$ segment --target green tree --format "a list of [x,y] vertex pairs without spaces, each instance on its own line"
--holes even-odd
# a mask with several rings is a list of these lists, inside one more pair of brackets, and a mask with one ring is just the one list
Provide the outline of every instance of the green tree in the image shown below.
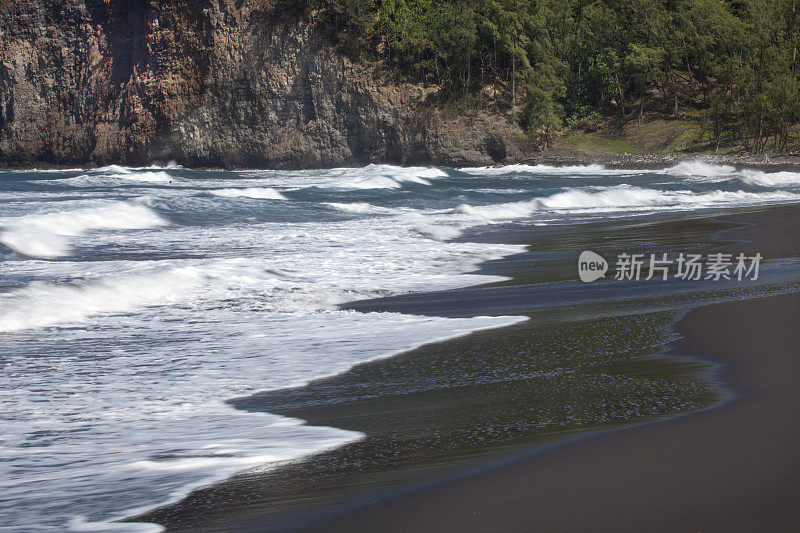
[[725,143],[762,153],[771,143],[774,150],[786,150],[792,130],[800,123],[800,0],[474,0],[276,0],[283,9],[293,9],[316,24],[344,53],[377,61],[384,71],[395,76],[437,85],[440,104],[455,100],[469,105],[487,105],[507,113],[509,120],[518,122],[531,136],[546,143],[568,118],[570,124],[583,115],[615,117],[623,125],[636,105],[640,121],[648,106],[660,105],[677,117],[681,106],[694,106],[704,117],[705,130],[715,150]]

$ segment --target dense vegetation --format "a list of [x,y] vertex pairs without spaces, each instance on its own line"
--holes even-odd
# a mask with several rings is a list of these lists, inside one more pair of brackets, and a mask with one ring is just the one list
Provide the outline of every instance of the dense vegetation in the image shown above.
[[324,29],[347,54],[378,60],[385,71],[395,76],[438,85],[440,102],[474,106],[491,106],[505,111],[534,137],[546,141],[552,133],[567,126],[591,128],[613,116],[617,124],[640,118],[646,109],[656,109],[675,117],[689,110],[701,118],[707,143],[715,149],[722,145],[738,146],[756,152],[785,149],[793,126],[800,123],[800,75],[797,52],[800,41],[800,0],[474,0],[284,0]]

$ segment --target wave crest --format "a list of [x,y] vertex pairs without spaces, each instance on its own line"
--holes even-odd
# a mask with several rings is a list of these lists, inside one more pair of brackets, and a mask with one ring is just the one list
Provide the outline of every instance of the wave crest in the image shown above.
[[129,312],[143,305],[156,304],[162,305],[170,303],[181,297],[185,291],[199,284],[203,278],[197,269],[187,267],[150,275],[134,274],[124,276],[112,277],[75,284],[61,285],[34,281],[25,287],[0,295],[0,332],[12,332],[27,329],[46,327],[59,324],[79,322],[89,317],[103,314]]
[[516,219],[529,217],[536,211],[545,210],[561,212],[579,212],[629,210],[660,208],[680,208],[763,204],[800,199],[800,195],[784,191],[761,193],[741,191],[711,191],[704,193],[694,193],[688,190],[668,191],[640,188],[627,185],[621,185],[601,190],[590,191],[579,189],[568,189],[550,196],[526,201],[476,206],[462,204],[456,211],[477,219],[488,220]]
[[698,160],[691,161],[684,161],[664,170],[663,172],[670,175],[685,177],[704,177],[708,178],[727,177],[736,172],[735,166],[713,164]]
[[333,188],[350,189],[395,189],[402,188],[404,183],[413,183],[427,186],[431,185],[431,179],[448,176],[446,172],[439,168],[417,167],[403,167],[388,165],[369,165],[361,169],[348,169],[348,175],[357,174],[352,178],[343,182],[333,183]]
[[782,171],[770,173],[756,170],[750,170],[746,169],[742,171],[741,180],[747,184],[768,187],[795,186],[800,185],[800,173],[796,172]]
[[213,195],[221,197],[232,198],[270,199],[273,200],[288,200],[285,196],[274,188],[264,188],[252,187],[242,189],[234,188],[214,189],[208,191]]
[[71,250],[69,237],[76,237],[90,230],[137,229],[166,225],[167,221],[150,209],[142,205],[132,205],[121,201],[106,206],[32,215],[11,219],[2,223],[5,228],[0,235],[0,242],[12,249],[27,256],[47,258],[52,258],[67,255]]

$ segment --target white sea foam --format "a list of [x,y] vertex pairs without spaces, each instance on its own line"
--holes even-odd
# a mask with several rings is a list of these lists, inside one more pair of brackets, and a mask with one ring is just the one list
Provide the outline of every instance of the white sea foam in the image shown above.
[[488,221],[497,220],[526,218],[538,211],[578,212],[585,211],[623,211],[655,208],[674,208],[679,209],[721,206],[749,205],[800,200],[800,195],[789,192],[760,193],[740,191],[713,191],[702,193],[695,193],[689,190],[669,191],[646,189],[625,185],[593,190],[571,189],[545,197],[524,201],[475,206],[463,204],[456,210],[471,217]]
[[349,203],[329,202],[325,202],[324,204],[336,210],[356,214],[397,214],[403,212],[403,210],[377,206],[371,204],[367,202],[353,202]]
[[184,167],[179,164],[175,161],[170,161],[166,163],[153,163],[148,167],[144,168],[165,169],[183,169]]
[[[336,185],[337,188],[350,189],[398,189],[402,187],[402,182],[392,177],[386,176],[373,176],[375,177],[358,178],[345,182]],[[423,180],[419,180],[416,182],[426,185],[430,185],[430,182]]]
[[[75,513],[74,504],[64,508],[65,502],[89,499],[102,513],[74,517],[71,524],[76,530],[102,526],[103,522],[137,514],[152,506],[183,498],[193,487],[222,479],[240,470],[266,464],[271,465],[328,449],[362,437],[359,433],[324,427],[309,426],[275,415],[237,411],[219,400],[260,390],[302,385],[312,379],[343,372],[353,365],[389,355],[429,342],[484,328],[514,323],[522,319],[504,317],[457,319],[406,316],[388,313],[366,314],[338,311],[299,316],[289,320],[226,309],[197,301],[206,315],[204,323],[192,323],[197,309],[180,306],[160,315],[163,320],[153,321],[148,313],[131,313],[122,324],[116,317],[99,318],[90,334],[80,330],[62,330],[62,341],[80,350],[80,355],[60,357],[56,369],[46,360],[12,360],[13,369],[25,363],[30,374],[11,372],[10,387],[0,392],[4,404],[26,418],[9,429],[12,436],[0,452],[0,459],[49,472],[37,479],[29,478],[24,486],[15,486],[10,478],[0,482],[6,498],[16,502],[15,513],[27,513],[28,520],[50,519]],[[31,455],[26,444],[38,434],[64,435],[48,449],[48,454]],[[30,388],[49,391],[45,397],[57,399],[57,403],[42,403],[22,392]],[[148,339],[174,339],[144,347],[130,341],[145,334]],[[28,503],[24,496],[27,490],[51,496],[47,500]],[[91,435],[91,440],[68,433],[76,423]],[[109,340],[115,347],[110,353],[104,350]],[[214,333],[205,325],[210,319]],[[173,320],[182,325],[176,331]]]
[[155,171],[131,169],[124,167],[120,167],[110,166],[99,169],[77,176],[64,179],[59,181],[60,184],[65,185],[89,187],[106,187],[110,186],[114,187],[125,186],[133,183],[154,184],[174,183],[179,179],[164,171]]
[[675,176],[688,177],[713,178],[724,178],[728,177],[736,171],[735,167],[726,165],[713,164],[698,160],[684,161],[662,171],[667,174]]
[[153,274],[115,276],[71,284],[61,284],[34,282],[23,288],[0,294],[0,333],[31,329],[63,324],[73,324],[101,314],[115,314],[129,312],[145,305],[169,305],[185,297],[187,291],[201,284],[204,274],[196,268],[186,267]]
[[89,171],[96,174],[128,174],[132,173],[135,169],[114,164],[96,168]]
[[361,168],[339,168],[319,170],[300,171],[250,170],[235,172],[238,177],[235,181],[239,184],[247,183],[252,184],[260,183],[266,185],[290,185],[297,188],[313,188],[341,190],[401,189],[405,184],[432,185],[432,180],[448,176],[447,171],[438,168],[422,167],[404,167],[389,165],[369,165]]
[[661,172],[674,176],[678,176],[693,181],[716,183],[728,181],[739,181],[745,184],[771,188],[784,187],[795,187],[800,185],[800,173],[788,171],[767,172],[753,169],[747,169],[737,170],[734,166],[713,164],[700,161],[686,161],[664,170]]
[[0,220],[0,225],[4,228],[0,236],[0,242],[14,250],[28,256],[50,258],[67,255],[70,251],[70,237],[79,236],[90,230],[118,230],[147,228],[167,224],[165,220],[147,207],[123,202],[104,203],[101,207],[53,212]]
[[126,523],[104,522],[89,522],[82,516],[71,519],[68,523],[67,527],[69,531],[88,533],[96,532],[109,533],[119,532],[122,533],[161,533],[166,529],[158,524],[144,523]]
[[144,167],[129,167],[117,165],[110,165],[84,171],[81,175],[61,180],[57,183],[78,186],[118,186],[138,182],[146,184],[150,183],[154,184],[173,183],[181,180],[169,174],[169,170],[183,169],[180,165],[171,162],[163,165],[155,164]]
[[182,169],[183,167],[174,161],[171,161],[165,164],[159,163],[153,163],[147,166],[141,167],[130,167],[113,164],[89,170],[94,173],[132,173],[136,171],[147,170],[169,170]]
[[448,176],[442,169],[423,167],[400,167],[388,165],[370,165],[361,169],[335,169],[329,172],[334,178],[343,173],[347,178],[343,180],[334,180],[329,183],[330,187],[346,189],[399,189],[406,183],[413,183],[421,185],[431,185],[431,179]]
[[[92,245],[92,254],[69,261],[20,260],[16,253],[3,263],[4,287],[0,297],[0,348],[4,366],[0,396],[5,421],[0,459],[14,474],[0,477],[0,490],[8,503],[0,512],[13,530],[38,527],[61,531],[67,518],[74,530],[131,531],[152,526],[108,522],[185,496],[191,489],[251,467],[265,469],[363,437],[360,433],[314,426],[276,415],[235,410],[222,400],[305,383],[427,342],[522,320],[518,317],[447,318],[341,311],[336,303],[424,290],[449,289],[503,278],[462,274],[474,270],[477,263],[523,251],[526,247],[450,241],[475,224],[531,217],[534,224],[567,223],[591,212],[627,216],[637,212],[735,206],[799,200],[799,194],[785,190],[766,191],[727,181],[714,191],[681,175],[662,188],[642,187],[639,172],[586,167],[516,169],[514,195],[525,201],[492,203],[502,189],[469,189],[472,179],[454,180],[433,193],[415,194],[411,185],[433,185],[450,170],[374,166],[358,169],[234,173],[191,171],[170,187],[152,186],[141,200],[141,185],[125,176],[168,169],[109,167],[85,174],[102,186],[92,197],[59,187],[58,174],[47,189],[40,181],[24,195],[13,188],[3,189],[4,214],[2,239],[10,239],[19,248],[34,245],[46,253],[63,252],[73,234]],[[258,210],[230,201],[212,191],[290,188],[293,200]],[[562,177],[591,178],[607,171],[609,186],[573,187],[551,194]],[[126,232],[125,248],[104,256],[101,250],[120,241],[118,231],[92,231],[158,226],[156,231]],[[636,176],[638,187],[623,184],[627,174]],[[770,174],[766,179],[791,181],[789,177]],[[156,211],[177,222],[168,226]],[[28,194],[45,188],[46,195]]]
[[66,173],[81,172],[85,169],[81,168],[58,168],[46,169],[30,168],[28,169],[5,169],[1,172],[14,174],[19,173]]
[[590,191],[575,189],[570,189],[539,200],[540,205],[548,209],[566,209],[623,208],[627,207],[666,204],[671,203],[676,197],[672,194],[656,190],[646,189],[630,186],[622,185],[602,190]]
[[253,187],[241,189],[235,188],[215,189],[209,190],[210,193],[216,196],[231,198],[271,199],[274,200],[286,200],[287,198],[280,192],[272,188],[262,188]]
[[674,198],[673,194],[663,193],[659,191],[623,185],[594,191],[578,189],[567,189],[562,192],[554,194],[548,197],[537,198],[527,201],[493,204],[482,206],[461,205],[457,210],[472,217],[491,220],[515,219],[528,217],[536,211],[545,210],[578,210],[620,208],[664,204],[672,202]]
[[634,174],[638,172],[627,169],[609,169],[600,164],[554,166],[541,164],[537,165],[513,164],[514,165],[479,167],[469,167],[458,169],[462,172],[475,175],[487,176],[508,175],[518,174],[527,175],[549,175],[571,177],[569,176],[576,176],[582,177],[593,176],[625,175]]
[[172,181],[175,179],[167,173],[162,171],[156,172],[135,172],[124,174],[124,178],[131,181],[136,181],[150,183],[167,183]]
[[742,171],[741,180],[748,184],[766,187],[795,187],[800,185],[800,172],[781,171],[775,172],[767,172],[746,169]]
[[463,204],[458,207],[457,211],[476,219],[483,219],[487,221],[520,218],[526,218],[539,209],[541,204],[538,200],[532,200],[528,201],[510,202],[503,203],[475,206],[467,204]]
[[414,230],[424,237],[439,241],[445,241],[457,238],[462,234],[462,230],[454,226],[446,225],[427,224],[422,222],[420,222],[414,225]]
[[[137,514],[152,506],[183,498],[192,488],[224,478],[242,469],[294,459],[360,438],[361,434],[332,428],[307,426],[281,416],[233,410],[218,399],[274,388],[303,385],[309,380],[342,372],[354,364],[469,331],[517,322],[517,317],[449,319],[381,313],[365,314],[336,310],[333,303],[422,287],[445,288],[493,279],[487,276],[464,276],[451,273],[479,257],[492,257],[517,248],[462,243],[444,246],[404,235],[404,224],[397,235],[376,243],[382,225],[366,220],[288,228],[280,224],[253,227],[243,236],[271,251],[269,258],[143,262],[51,264],[30,261],[12,266],[18,274],[42,271],[100,274],[75,283],[34,282],[0,296],[0,330],[20,336],[20,347],[35,339],[44,354],[63,344],[74,349],[60,354],[57,368],[15,350],[12,365],[27,365],[27,372],[9,371],[12,381],[0,393],[0,401],[18,415],[8,446],[0,450],[0,459],[37,469],[53,467],[52,473],[27,479],[25,487],[3,484],[4,494],[29,521],[52,520],[76,512],[64,503],[78,498],[104,510],[103,514],[73,516],[69,526],[76,531],[102,530],[107,521]],[[40,432],[59,434],[79,422],[91,434],[91,441],[69,437],[47,449],[54,455],[28,457],[26,443]],[[241,229],[214,228],[187,238],[197,251],[228,246]],[[46,405],[21,392],[30,388],[59,401]],[[27,489],[50,495],[45,501],[25,502]],[[105,488],[118,485],[127,497],[119,498]],[[54,324],[68,328],[41,330]]]

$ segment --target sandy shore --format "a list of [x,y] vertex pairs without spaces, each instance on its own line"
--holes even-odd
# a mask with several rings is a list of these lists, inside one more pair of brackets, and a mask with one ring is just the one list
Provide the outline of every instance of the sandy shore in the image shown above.
[[[586,154],[578,156],[565,155],[550,151],[528,158],[510,159],[496,165],[501,166],[516,164],[567,166],[576,165],[601,164],[610,168],[645,169],[657,169],[670,167],[679,163],[689,161],[701,161],[709,164],[733,166],[737,168],[748,168],[774,172],[784,170],[795,171],[800,163],[800,153],[796,152],[789,153],[755,154],[747,152],[737,152],[726,154],[673,152],[664,154],[654,153],[645,153],[641,154],[627,153],[591,156]],[[42,161],[36,163],[26,162],[22,163],[4,161],[0,163],[0,171],[5,170],[23,171],[28,170],[66,170],[78,168],[89,169],[100,168],[112,163],[108,162],[87,162],[83,164],[58,164]],[[186,168],[201,170],[264,170],[268,168],[233,165],[227,167],[219,166],[187,165]],[[486,160],[465,160],[456,167],[472,167],[486,165]],[[388,165],[397,162],[383,162]],[[159,163],[166,164],[167,160]],[[339,168],[335,166],[326,168]]]
[[[458,480],[449,481],[358,510],[342,513],[316,525],[318,531],[667,531],[671,532],[748,531],[795,531],[800,525],[800,398],[800,294],[793,294],[710,306],[691,312],[677,327],[682,336],[673,352],[719,362],[721,383],[731,391],[731,399],[720,407],[666,421],[591,435]],[[736,249],[759,251],[767,257],[790,257],[800,255],[800,208],[781,208],[732,218],[759,223],[733,232],[730,236],[754,241]]]
[[733,166],[737,168],[751,168],[774,172],[784,170],[795,171],[800,163],[800,154],[756,154],[744,153],[718,154],[702,153],[689,156],[681,153],[659,154],[625,154],[601,155],[593,157],[573,157],[554,154],[545,154],[527,161],[528,164],[569,165],[601,164],[610,168],[626,168],[651,169],[666,168],[687,161],[699,161],[710,164]]
[[[508,274],[512,279],[492,287],[383,299],[361,305],[409,305],[407,312],[443,311],[430,307],[442,297],[462,299],[463,313],[487,312],[489,304],[475,299],[475,293],[498,294],[506,305],[498,314],[532,314],[529,322],[428,345],[297,388],[265,392],[232,401],[238,408],[300,418],[313,425],[332,426],[363,432],[366,439],[268,471],[237,475],[223,483],[199,489],[177,505],[159,508],[138,519],[167,525],[168,531],[265,531],[270,530],[367,531],[517,530],[532,531],[677,531],[786,530],[797,518],[796,448],[798,399],[794,384],[800,375],[794,361],[798,344],[792,325],[800,318],[800,296],[782,296],[707,307],[689,314],[679,327],[684,339],[666,353],[662,348],[682,311],[720,299],[709,293],[693,298],[676,294],[601,305],[567,305],[566,315],[532,309],[546,294],[524,295],[515,307],[512,296],[541,282],[574,277],[574,248],[585,242],[604,243],[609,253],[647,246],[654,250],[711,250],[732,242],[732,251],[759,252],[767,258],[800,257],[800,207],[773,207],[754,212],[623,226],[614,223],[546,232],[534,227],[519,234],[504,231],[501,237],[536,243],[539,251],[570,249],[559,261],[538,262],[542,254],[523,254],[482,266],[482,272]],[[613,282],[601,301],[638,290],[638,286],[618,289]],[[697,411],[718,403],[721,389],[733,391],[724,407]],[[563,304],[573,287],[567,282],[568,291],[548,295]],[[578,415],[577,423],[564,425],[564,416]],[[622,316],[605,316],[609,309],[622,310]]]

